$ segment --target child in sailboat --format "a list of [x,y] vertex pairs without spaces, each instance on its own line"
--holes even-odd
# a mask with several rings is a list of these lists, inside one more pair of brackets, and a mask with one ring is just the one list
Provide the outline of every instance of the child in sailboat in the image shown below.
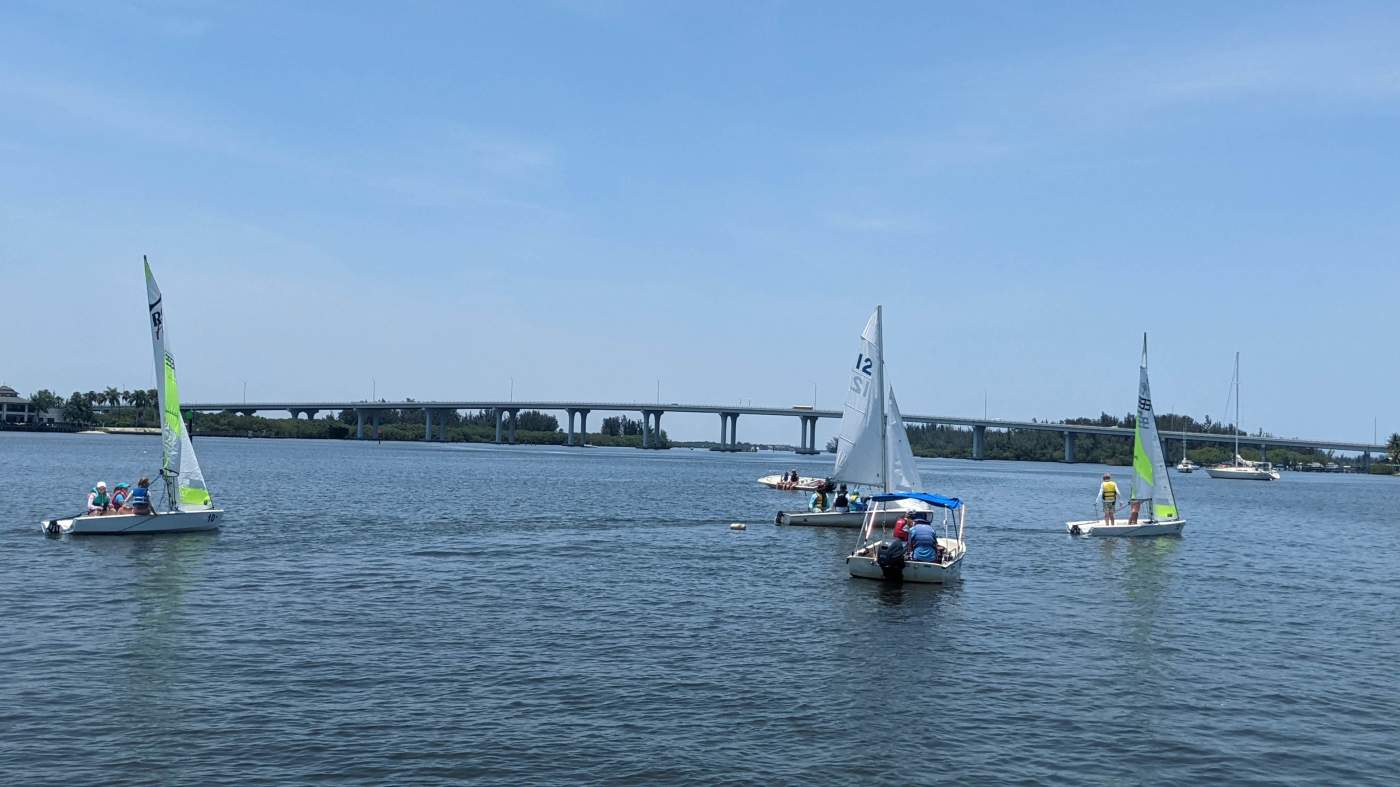
[[1096,500],[1102,504],[1105,523],[1110,526],[1115,525],[1115,513],[1119,490],[1109,473],[1104,473],[1102,482]]
[[87,501],[87,515],[92,516],[105,515],[112,506],[112,502],[107,490],[107,486],[104,481],[99,481],[90,491]]
[[149,492],[150,480],[146,477],[141,477],[127,502],[130,513],[141,515],[148,515],[152,513]]

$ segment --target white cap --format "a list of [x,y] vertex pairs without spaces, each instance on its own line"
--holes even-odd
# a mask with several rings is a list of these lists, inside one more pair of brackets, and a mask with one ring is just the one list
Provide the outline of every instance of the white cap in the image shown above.
[[96,485],[97,488],[106,488],[107,485],[106,485],[105,481],[98,481]]

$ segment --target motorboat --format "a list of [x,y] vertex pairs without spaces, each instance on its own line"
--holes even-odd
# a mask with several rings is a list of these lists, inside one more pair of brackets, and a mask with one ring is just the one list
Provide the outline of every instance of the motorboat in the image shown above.
[[827,481],[823,478],[800,476],[795,484],[787,478],[787,474],[770,474],[757,479],[758,483],[768,488],[786,491],[815,491]]
[[148,313],[151,329],[159,406],[161,415],[162,461],[160,476],[165,488],[165,505],[161,509],[152,498],[152,512],[142,514],[121,513],[51,518],[40,523],[43,531],[51,535],[117,535],[184,532],[218,529],[225,513],[214,507],[181,412],[174,356],[169,342],[167,321],[160,291],[147,261],[145,271]]
[[1104,515],[1100,519],[1070,521],[1065,524],[1070,535],[1108,537],[1180,536],[1186,521],[1180,516],[1166,465],[1152,404],[1147,363],[1147,338],[1144,334],[1140,366],[1138,404],[1134,433],[1132,476],[1126,521],[1120,521],[1116,515],[1111,523]]
[[[866,512],[858,547],[845,559],[851,577],[900,582],[943,584],[958,579],[966,552],[964,536],[966,507],[960,499],[923,492],[897,492],[872,495],[870,499],[870,510]],[[904,542],[889,536],[881,523],[887,513],[905,517],[915,509],[941,511],[942,515],[936,559],[932,561],[915,561],[904,546]]]

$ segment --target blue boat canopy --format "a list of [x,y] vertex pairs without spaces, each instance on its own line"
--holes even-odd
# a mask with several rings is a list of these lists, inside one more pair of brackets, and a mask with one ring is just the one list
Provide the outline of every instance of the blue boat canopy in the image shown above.
[[907,499],[919,500],[945,509],[956,510],[962,506],[961,500],[957,498],[952,498],[930,493],[918,492],[896,493],[876,494],[866,499],[873,502],[883,502]]

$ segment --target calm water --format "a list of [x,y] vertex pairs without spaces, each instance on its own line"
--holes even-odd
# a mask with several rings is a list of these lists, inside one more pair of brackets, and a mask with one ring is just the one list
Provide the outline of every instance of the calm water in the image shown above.
[[931,487],[968,500],[970,549],[961,586],[896,588],[847,578],[842,561],[852,533],[772,527],[772,514],[800,498],[754,485],[757,475],[794,466],[819,474],[830,462],[789,456],[202,438],[197,445],[217,500],[230,512],[219,534],[50,540],[37,530],[38,519],[80,510],[86,487],[154,468],[160,447],[153,437],[0,435],[0,604],[0,772],[9,784],[542,783],[1139,783],[1202,782],[1395,783],[1400,780],[1399,479],[1288,474],[1276,485],[1175,477],[1188,532],[1182,540],[1070,540],[1061,523],[1089,514],[1099,467],[928,460],[921,468]]

